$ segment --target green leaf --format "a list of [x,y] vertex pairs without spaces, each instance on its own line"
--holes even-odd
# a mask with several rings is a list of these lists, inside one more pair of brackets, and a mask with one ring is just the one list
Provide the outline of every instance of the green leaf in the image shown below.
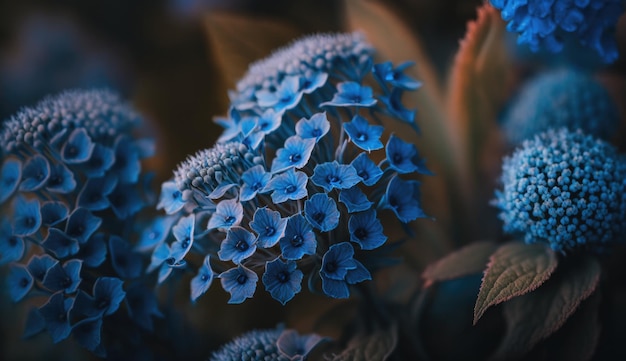
[[489,307],[506,301],[534,290],[546,281],[554,271],[558,263],[554,252],[542,243],[526,244],[519,242],[512,242],[502,246],[491,256],[485,272],[474,310],[474,325]]
[[370,335],[357,337],[353,338],[349,343],[347,348],[340,354],[333,357],[331,361],[382,361],[387,360],[396,347],[397,343],[397,327],[395,324],[386,329],[380,329]]
[[[514,355],[519,355],[529,350],[539,342],[560,329],[577,308],[581,302],[590,296],[596,288],[600,278],[601,268],[597,261],[592,257],[588,256],[583,258],[564,261],[555,274],[544,285],[533,292],[513,299],[503,305],[503,310],[507,323],[507,332],[495,356],[500,359],[507,359]],[[587,338],[587,340],[578,342],[589,342],[589,345],[579,344],[580,352],[589,353],[589,349],[593,349],[596,342],[593,334],[585,336],[579,336],[575,339]],[[582,328],[594,326],[590,324],[581,326]],[[594,323],[592,315],[587,315]]]
[[424,281],[424,287],[429,287],[432,283],[456,278],[480,272],[484,270],[492,253],[497,249],[497,245],[493,242],[487,241],[481,241],[466,246],[446,256],[434,263],[428,266],[422,274]]

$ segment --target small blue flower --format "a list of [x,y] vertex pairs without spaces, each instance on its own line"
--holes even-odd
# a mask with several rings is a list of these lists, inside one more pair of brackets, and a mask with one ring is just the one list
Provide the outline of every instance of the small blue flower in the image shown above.
[[141,255],[133,251],[130,245],[127,241],[116,235],[112,235],[109,239],[109,253],[111,257],[111,262],[114,269],[119,276],[124,279],[130,279],[138,277],[142,273],[143,264]]
[[133,216],[142,209],[145,204],[135,184],[129,183],[118,183],[114,189],[107,197],[110,203],[111,208],[119,219],[126,219]]
[[276,342],[280,354],[285,356],[294,361],[300,361],[305,360],[308,354],[318,345],[326,339],[316,334],[299,335],[297,331],[288,329],[283,331]]
[[261,208],[257,208],[254,214],[253,219],[249,224],[250,228],[258,234],[257,242],[257,246],[263,248],[269,248],[274,246],[284,234],[288,220],[286,218],[282,218],[280,212],[271,210],[266,207]]
[[99,233],[92,236],[86,243],[81,245],[76,257],[83,260],[83,265],[88,267],[95,268],[101,265],[105,261],[107,253],[107,247],[104,233]]
[[12,264],[9,269],[7,280],[8,291],[11,298],[13,302],[17,302],[24,298],[28,294],[32,287],[34,282],[33,278],[26,267],[20,264]]
[[138,242],[135,246],[135,249],[139,251],[145,251],[152,250],[156,246],[162,243],[167,237],[176,218],[169,216],[167,217],[154,217],[151,222],[143,230],[140,238]]
[[35,155],[26,162],[22,174],[22,180],[19,187],[20,191],[26,192],[35,191],[44,186],[50,175],[50,165],[46,158],[40,155]]
[[390,115],[396,118],[401,121],[409,124],[413,128],[416,133],[419,133],[420,131],[415,121],[416,110],[406,108],[402,102],[402,98],[404,90],[398,88],[394,88],[389,94],[380,96],[379,99],[385,104],[386,108]]
[[391,168],[399,173],[403,174],[417,172],[424,174],[429,174],[429,171],[425,167],[422,160],[421,160],[414,144],[408,143],[392,134],[387,143],[386,148],[386,153],[387,159]]
[[518,44],[528,44],[531,50],[537,52],[541,47],[555,53],[563,49],[565,39],[571,36],[582,44],[598,53],[607,64],[616,60],[618,56],[618,51],[615,39],[615,30],[619,17],[624,11],[624,6],[622,0],[606,0],[598,1],[580,0],[576,1],[566,0],[491,0],[491,4],[502,11],[502,18],[508,22],[507,27],[508,31],[519,33]]
[[318,72],[313,72],[303,75],[300,79],[300,87],[302,91],[306,94],[310,94],[325,85],[329,77],[328,73],[322,72],[316,71]]
[[373,204],[361,190],[357,185],[352,187],[341,191],[339,197],[339,201],[345,204],[348,211],[348,213],[352,213],[359,212],[370,209]]
[[266,172],[264,165],[257,165],[249,169],[244,172],[241,177],[243,184],[240,190],[240,201],[248,201],[252,199],[257,195],[259,191],[266,187],[271,178],[271,173]]
[[356,82],[348,81],[337,84],[337,91],[333,96],[333,100],[321,103],[320,106],[329,106],[344,107],[355,106],[370,107],[376,104],[377,100],[373,98],[373,92],[371,87],[362,85]]
[[404,70],[415,64],[411,61],[402,63],[394,69],[392,62],[388,61],[380,64],[375,64],[373,68],[373,73],[382,86],[387,82],[395,88],[407,90],[415,90],[422,86],[421,82],[417,81],[410,77],[404,74]]
[[2,165],[0,172],[0,205],[13,194],[22,178],[22,166],[21,162],[15,159],[7,159]]
[[384,206],[392,210],[400,221],[404,223],[407,223],[416,219],[426,217],[420,205],[420,195],[419,182],[414,180],[405,181],[396,176],[394,176],[388,183],[384,200]]
[[210,218],[207,229],[214,229],[227,230],[234,226],[238,226],[243,218],[243,208],[240,202],[235,199],[226,199],[228,200],[223,200],[217,204],[216,210]]
[[283,79],[276,90],[277,91],[272,92],[264,89],[260,90],[255,93],[258,103],[262,107],[271,107],[277,111],[280,111],[290,109],[296,106],[301,100],[303,93],[300,89],[300,78],[296,76],[288,76]]
[[312,151],[316,143],[315,139],[304,139],[296,135],[288,138],[285,142],[283,148],[277,150],[276,155],[272,163],[271,170],[272,173],[277,173],[294,167],[297,169],[304,167],[308,162]]
[[71,133],[61,151],[62,160],[66,163],[71,164],[83,163],[89,160],[95,146],[90,136],[84,128],[77,128]]
[[263,134],[267,134],[271,133],[280,127],[283,114],[285,114],[281,111],[278,111],[272,108],[269,108],[262,113],[257,122],[257,130]]
[[50,170],[50,174],[47,181],[46,186],[45,185],[46,190],[54,193],[67,194],[71,193],[75,189],[77,184],[73,173],[62,163],[51,165]]
[[194,302],[202,295],[207,291],[212,283],[214,276],[213,272],[210,265],[210,255],[207,255],[204,259],[203,263],[199,269],[197,274],[191,281],[191,301]]
[[111,204],[108,198],[116,187],[117,183],[117,179],[112,176],[104,176],[106,177],[94,178],[88,178],[78,196],[77,206],[83,207],[92,211],[97,211],[109,208]]
[[275,204],[282,203],[288,200],[296,200],[304,198],[307,194],[306,186],[308,181],[308,177],[304,172],[296,171],[292,168],[287,171],[272,178],[263,191],[273,191],[271,195],[272,200]]
[[90,318],[97,316],[105,316],[115,313],[124,299],[126,294],[123,289],[123,280],[113,277],[100,277],[95,282],[92,291],[92,295],[87,294],[85,291],[79,291],[74,301],[72,309],[70,311],[71,316],[75,315],[84,316]]
[[30,273],[36,281],[42,282],[48,270],[59,262],[47,254],[42,255],[33,255],[30,259],[27,266]]
[[303,277],[302,271],[298,270],[295,261],[283,261],[278,258],[274,260],[266,263],[265,272],[262,277],[263,285],[264,283],[266,289],[273,297],[284,305],[298,293],[301,291],[301,284]]
[[314,138],[317,143],[323,136],[327,134],[330,129],[330,123],[327,118],[325,111],[321,113],[316,113],[308,119],[304,118],[301,119],[296,123],[295,128],[296,134],[300,137],[304,139]]
[[349,220],[348,227],[350,234],[350,239],[351,241],[359,244],[363,250],[371,250],[377,248],[386,242],[387,238],[383,233],[383,228],[381,223],[377,216],[376,211],[372,209],[370,210],[352,215]]
[[23,257],[25,249],[24,240],[20,237],[13,235],[10,222],[3,217],[0,221],[0,266],[10,262],[19,261]]
[[288,219],[284,237],[279,240],[282,256],[288,260],[299,260],[305,255],[312,255],[316,253],[317,243],[315,235],[311,226],[301,214],[295,214]]
[[42,243],[42,246],[53,254],[60,259],[76,254],[79,250],[79,244],[78,240],[68,236],[66,233],[56,228],[50,228],[46,237]]
[[185,206],[185,202],[182,198],[182,193],[177,186],[175,182],[171,181],[168,181],[161,184],[161,191],[159,201],[157,205],[157,209],[163,209],[168,214],[172,214],[177,212]]
[[327,193],[333,189],[347,189],[357,184],[361,179],[358,175],[356,170],[352,165],[340,164],[336,161],[328,162],[316,165],[313,175],[311,177],[313,183],[323,188]]
[[252,298],[254,294],[258,280],[258,277],[256,273],[241,265],[228,270],[220,274],[220,279],[223,289],[231,294],[228,304],[240,304],[247,298]]
[[41,221],[40,202],[36,199],[28,200],[21,196],[15,198],[13,205],[13,234],[19,236],[28,236],[38,231],[41,225]]
[[41,210],[42,224],[46,226],[53,226],[67,219],[69,212],[68,206],[64,202],[58,201],[50,201],[42,203]]
[[358,115],[355,115],[351,122],[344,123],[343,127],[353,143],[360,148],[368,152],[374,150],[383,148],[383,143],[379,140],[384,130],[384,127],[379,125],[370,125],[366,119]]
[[39,308],[39,312],[45,321],[48,330],[54,343],[57,343],[65,339],[70,335],[72,328],[69,319],[69,311],[73,302],[73,298],[65,298],[63,292],[57,292],[52,295],[44,305]]
[[68,236],[77,240],[80,244],[85,243],[100,226],[102,222],[102,219],[93,215],[90,211],[84,208],[76,208],[69,217],[66,227],[65,232]]
[[357,173],[357,175],[365,185],[370,186],[376,184],[383,174],[383,171],[368,157],[366,153],[360,153],[351,163]]
[[106,357],[106,353],[104,348],[102,348],[102,334],[101,336],[103,319],[101,318],[89,318],[81,320],[72,326],[72,332],[73,337],[79,344],[99,357]]
[[239,264],[244,260],[254,254],[257,248],[255,236],[244,228],[236,226],[229,229],[225,238],[221,244],[220,250],[218,252],[219,260],[226,261],[232,260],[233,263]]
[[182,261],[191,248],[194,241],[195,219],[195,214],[191,214],[188,216],[180,218],[176,225],[172,226],[172,232],[176,240],[171,246],[170,256],[174,258],[174,264]]
[[42,283],[45,287],[54,292],[58,291],[62,291],[66,293],[72,293],[76,291],[81,281],[80,273],[82,266],[82,260],[72,259],[63,264],[57,263],[47,271]]
[[171,252],[170,246],[166,243],[161,243],[155,247],[152,253],[151,258],[151,262],[147,269],[148,274],[158,268],[159,268],[158,277],[158,283],[160,284],[164,282],[169,276],[173,270],[174,267],[186,261],[179,261],[177,265],[177,263],[174,257],[172,257]]
[[140,158],[138,150],[135,144],[128,135],[119,135],[115,141],[114,149],[115,155],[115,160],[111,168],[118,176],[121,183],[137,183],[141,168]]
[[332,245],[322,259],[322,266],[320,273],[322,280],[322,288],[325,294],[334,298],[349,298],[349,285],[354,284],[371,279],[371,275],[367,269],[359,262],[353,259],[354,250],[350,244],[346,242]]
[[316,193],[306,201],[304,207],[306,219],[310,222],[312,226],[324,232],[329,231],[336,228],[339,224],[340,214],[337,208],[337,206],[334,200],[323,193]]
[[337,280],[342,280],[345,278],[348,271],[356,268],[356,264],[353,258],[354,254],[354,249],[348,242],[342,242],[341,243],[332,245],[324,255],[320,272],[323,278],[327,278]]
[[100,144],[95,144],[93,151],[89,160],[82,164],[81,163],[81,168],[87,176],[92,177],[103,177],[107,172],[113,165],[115,161],[115,154],[114,150],[108,147],[104,146]]

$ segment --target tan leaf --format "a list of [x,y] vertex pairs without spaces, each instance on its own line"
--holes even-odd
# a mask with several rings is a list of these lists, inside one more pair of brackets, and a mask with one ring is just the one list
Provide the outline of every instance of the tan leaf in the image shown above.
[[546,281],[556,268],[558,262],[554,252],[542,243],[526,244],[519,242],[512,242],[502,246],[491,256],[485,272],[474,310],[474,324],[478,321],[485,311],[490,307],[534,290]]
[[273,50],[287,45],[294,39],[301,35],[298,30],[289,24],[273,19],[249,15],[215,11],[211,11],[204,17],[204,23],[209,43],[209,49],[217,64],[226,84],[229,89],[234,88],[237,80],[243,76],[250,63],[263,58],[271,54]]

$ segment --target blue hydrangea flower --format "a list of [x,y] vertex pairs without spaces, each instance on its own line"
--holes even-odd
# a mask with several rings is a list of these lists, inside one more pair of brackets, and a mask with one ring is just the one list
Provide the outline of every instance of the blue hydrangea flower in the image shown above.
[[316,142],[314,139],[302,138],[298,136],[291,136],[285,142],[283,148],[277,150],[276,156],[273,160],[271,170],[273,173],[277,173],[293,167],[299,169],[306,165],[308,162]]
[[369,271],[358,261],[353,258],[354,254],[354,250],[350,244],[346,242],[342,242],[331,246],[328,251],[324,254],[320,271],[322,282],[322,290],[329,296],[335,298],[349,298],[349,284],[355,284],[371,278]]
[[298,136],[304,139],[314,138],[317,143],[320,139],[327,134],[330,129],[330,123],[327,118],[325,111],[321,113],[317,113],[311,116],[310,119],[304,118],[300,119],[295,125],[295,131]]
[[383,227],[374,209],[369,209],[369,210],[352,215],[349,221],[348,228],[350,232],[350,240],[360,245],[363,250],[371,250],[379,247],[385,243],[387,239],[383,232]]
[[583,248],[600,249],[623,239],[626,223],[626,185],[625,181],[626,164],[611,145],[581,132],[572,132],[564,129],[548,130],[522,143],[521,147],[503,161],[502,189],[496,193],[495,205],[500,209],[500,217],[504,223],[504,232],[522,235],[527,243],[546,242],[556,251],[567,252]]
[[222,285],[225,291],[229,292],[231,296],[228,302],[230,304],[238,304],[243,302],[247,298],[252,298],[256,289],[258,278],[257,274],[254,272],[239,264],[236,268],[233,268],[224,272],[219,275]]
[[507,30],[518,33],[518,44],[528,44],[533,52],[543,48],[555,53],[563,50],[563,39],[569,37],[575,38],[583,45],[595,51],[605,62],[610,63],[617,59],[618,53],[614,33],[618,19],[624,11],[624,6],[622,0],[573,1],[565,0],[490,0],[491,4],[496,8],[502,11],[502,18],[508,22]]
[[305,360],[308,354],[326,339],[316,334],[299,335],[297,331],[279,327],[275,329],[261,330],[253,330],[237,337],[230,342],[221,347],[210,356],[209,361],[259,360],[287,361],[294,360]]
[[563,68],[539,74],[525,83],[509,105],[501,120],[504,132],[510,144],[517,145],[527,139],[550,128],[556,128],[565,127],[573,131],[580,129],[586,133],[602,139],[609,140],[617,131],[620,120],[616,106],[606,89],[589,74],[570,68]]
[[[0,175],[0,205],[2,212],[0,247],[0,263],[14,262],[8,275],[11,295],[16,302],[36,291],[35,312],[27,331],[31,336],[47,329],[56,343],[72,335],[81,344],[100,355],[106,355],[106,339],[115,342],[116,335],[107,331],[116,327],[113,323],[120,322],[127,328],[130,318],[119,313],[121,303],[125,298],[124,288],[131,279],[135,283],[152,282],[142,275],[144,257],[135,251],[132,243],[141,237],[134,227],[143,228],[144,220],[137,215],[153,198],[148,182],[150,177],[141,171],[141,161],[152,154],[152,140],[137,137],[135,132],[146,126],[139,116],[114,93],[108,90],[72,90],[46,98],[33,106],[24,108],[4,122],[0,129],[2,164]],[[102,319],[115,313],[117,317]],[[94,306],[103,312],[93,311]]]
[[370,151],[380,149],[383,147],[380,137],[383,133],[384,127],[379,125],[370,125],[366,119],[358,115],[355,115],[351,122],[342,124],[351,141],[361,149],[369,152]]
[[[252,296],[256,287],[246,275],[254,273],[257,278],[280,265],[308,277],[309,288],[316,292],[323,291],[331,297],[348,297],[351,285],[371,278],[369,270],[387,262],[367,256],[367,251],[382,248],[378,254],[387,255],[390,248],[378,217],[383,212],[393,213],[404,223],[426,216],[421,210],[417,180],[400,180],[398,173],[408,178],[419,173],[429,174],[414,145],[386,132],[385,121],[392,120],[411,124],[416,131],[415,110],[407,109],[402,102],[402,94],[419,88],[420,83],[404,73],[411,63],[374,65],[372,48],[359,34],[330,34],[303,38],[252,65],[244,77],[230,93],[231,103],[226,117],[217,118],[216,122],[225,128],[216,144],[189,157],[176,168],[173,179],[163,183],[159,207],[177,220],[194,214],[197,224],[193,236],[193,245],[183,259],[171,258],[176,240],[171,231],[157,242],[145,242],[147,252],[152,246],[152,261],[147,270],[158,271],[159,282],[163,282],[178,269],[207,269],[197,261],[210,256],[213,270],[221,271],[222,287],[231,293],[231,302],[239,303]],[[318,272],[329,249],[343,242],[352,250],[353,267],[350,272],[334,279],[338,284],[323,280],[331,278]],[[300,288],[281,288],[265,279],[262,285],[283,304],[300,292]],[[207,290],[197,285],[199,279],[195,278],[192,300]],[[350,240],[361,246],[355,254]],[[234,278],[244,275],[239,286]],[[154,231],[146,229],[146,238]]]
[[323,193],[313,194],[313,196],[305,202],[305,214],[306,218],[312,226],[323,232],[329,231],[337,227],[339,223],[340,215],[335,202],[334,199],[329,197]]
[[335,188],[340,189],[347,189],[357,184],[360,180],[356,170],[352,165],[346,164],[340,164],[336,161],[319,164],[315,167],[313,175],[311,177],[312,182],[321,187],[328,192]]
[[373,91],[371,87],[362,85],[356,82],[349,81],[340,83],[337,85],[338,91],[334,95],[331,101],[321,103],[320,106],[351,107],[349,106],[364,107],[372,107],[377,101],[373,97]]
[[262,277],[263,283],[270,294],[283,305],[294,297],[301,289],[301,283],[303,276],[302,271],[298,270],[295,261],[288,261],[284,262],[278,258],[270,262],[267,262],[265,272]]
[[306,255],[311,255],[315,254],[317,246],[316,238],[311,225],[307,222],[305,218],[299,214],[296,214],[288,219],[284,237],[279,240],[281,251],[284,258],[288,260],[297,260],[301,259]]
[[309,180],[305,172],[296,171],[292,168],[285,172],[272,178],[265,188],[266,191],[272,191],[271,196],[273,202],[277,204],[285,202],[289,200],[298,200],[304,198],[307,194],[306,186]]
[[279,240],[284,235],[288,220],[286,218],[282,218],[280,212],[272,210],[266,207],[258,208],[255,212],[252,220],[249,224],[250,228],[256,232],[258,236],[257,241],[257,246],[264,248],[269,248],[274,246]]
[[212,282],[214,277],[214,273],[211,268],[210,261],[210,255],[207,255],[204,260],[203,264],[199,269],[197,275],[192,279],[191,284],[191,299],[193,303],[203,294],[207,291],[210,286]]

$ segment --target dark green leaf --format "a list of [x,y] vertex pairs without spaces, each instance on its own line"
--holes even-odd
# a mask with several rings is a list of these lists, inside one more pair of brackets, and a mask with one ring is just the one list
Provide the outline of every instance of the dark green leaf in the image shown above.
[[554,252],[542,243],[528,244],[517,242],[511,242],[500,247],[490,258],[483,279],[474,310],[474,324],[478,321],[485,311],[491,306],[498,304],[529,292],[537,288],[547,280],[555,269],[558,263]]
[[422,275],[424,282],[424,287],[428,287],[434,282],[448,280],[480,272],[484,270],[489,260],[490,255],[497,249],[497,245],[493,242],[483,241],[471,244],[456,251],[446,256],[434,263],[428,266]]
[[[514,355],[521,355],[533,347],[539,342],[561,328],[583,300],[590,296],[595,289],[599,280],[601,269],[597,261],[592,256],[579,259],[566,261],[545,284],[533,292],[513,299],[503,305],[504,314],[507,321],[507,333],[496,355],[501,359],[508,359]],[[573,335],[570,337],[584,343],[576,345],[580,357],[592,351],[597,341],[596,330],[589,329],[590,334]],[[589,325],[580,326],[592,328],[597,324],[597,315],[593,315],[593,308],[589,310],[582,310],[580,317],[588,318]],[[591,311],[591,315],[584,314]]]

